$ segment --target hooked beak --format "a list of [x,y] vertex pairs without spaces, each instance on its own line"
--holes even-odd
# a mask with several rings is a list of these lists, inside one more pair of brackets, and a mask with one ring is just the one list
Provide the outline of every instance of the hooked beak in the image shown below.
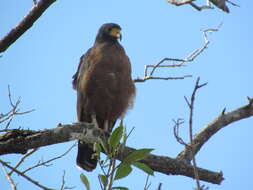
[[118,39],[120,39],[120,42],[122,38],[121,31],[121,30],[117,28],[114,28],[110,31],[110,35]]

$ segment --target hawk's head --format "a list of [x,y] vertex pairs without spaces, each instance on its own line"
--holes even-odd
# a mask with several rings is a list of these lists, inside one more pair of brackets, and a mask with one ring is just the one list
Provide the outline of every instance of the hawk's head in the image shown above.
[[117,39],[120,39],[120,41],[122,37],[121,34],[121,28],[118,24],[112,23],[106,23],[101,26],[99,30],[96,38],[96,42],[111,41],[117,41]]

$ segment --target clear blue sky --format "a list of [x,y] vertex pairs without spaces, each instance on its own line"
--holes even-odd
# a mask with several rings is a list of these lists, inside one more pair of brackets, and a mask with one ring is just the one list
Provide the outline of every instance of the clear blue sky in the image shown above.
[[[253,32],[252,17],[252,10],[253,2],[249,0],[241,1],[241,8],[231,7],[231,13],[227,14],[217,9],[199,12],[188,6],[176,7],[169,4],[164,0],[154,1],[120,1],[116,0],[102,1],[63,0],[55,2],[38,21],[14,44],[5,52],[0,60],[0,97],[1,112],[9,111],[7,85],[11,86],[13,97],[22,99],[21,110],[36,109],[32,114],[16,117],[12,124],[13,128],[21,127],[36,130],[55,127],[59,123],[71,123],[76,121],[76,95],[71,86],[71,78],[76,70],[80,56],[93,44],[96,33],[101,24],[108,22],[114,22],[121,25],[123,37],[122,43],[132,62],[133,78],[143,75],[144,65],[157,63],[161,59],[165,57],[182,58],[203,44],[201,29],[213,28],[223,21],[223,25],[218,33],[213,33],[210,37],[211,42],[207,50],[186,67],[178,69],[165,69],[159,74],[165,76],[179,76],[192,73],[192,78],[174,81],[150,81],[137,85],[137,95],[134,107],[126,116],[125,123],[129,129],[136,127],[129,140],[128,145],[137,148],[155,148],[154,154],[174,157],[184,148],[177,143],[173,136],[173,126],[172,119],[181,118],[188,119],[188,109],[183,96],[190,96],[197,77],[200,76],[202,82],[208,82],[207,86],[198,91],[194,115],[194,132],[198,132],[202,127],[217,117],[225,106],[228,112],[247,103],[247,96],[253,97],[252,78],[253,65],[252,60],[252,36]],[[210,139],[197,155],[197,162],[200,167],[215,171],[223,170],[225,179],[221,186],[204,183],[213,190],[251,189],[253,185],[252,176],[252,163],[253,151],[251,147],[253,130],[253,117],[231,124]],[[29,173],[32,177],[47,186],[56,188],[60,187],[63,170],[66,171],[66,184],[81,190],[83,186],[79,179],[80,171],[75,167],[76,148],[65,157],[55,162],[53,166],[46,168],[40,168]],[[0,2],[0,36],[2,37],[24,17],[32,6],[32,1],[9,0]],[[151,190],[155,189],[159,183],[163,183],[163,189],[193,189],[195,183],[192,179],[181,176],[171,176],[155,173],[155,177],[151,177]],[[45,160],[64,152],[73,142],[41,148],[23,167],[28,167],[41,158]],[[119,181],[120,185],[127,186],[131,189],[143,189],[146,175],[135,168],[129,178]],[[18,184],[18,189],[39,189],[16,175],[14,179]],[[92,190],[99,189],[97,177],[99,169],[91,173],[84,173],[90,178]],[[4,175],[0,171],[0,185],[2,190],[11,189]],[[9,155],[0,157],[6,161],[14,161],[19,159],[20,155]],[[187,125],[182,130],[182,135],[187,140]]]

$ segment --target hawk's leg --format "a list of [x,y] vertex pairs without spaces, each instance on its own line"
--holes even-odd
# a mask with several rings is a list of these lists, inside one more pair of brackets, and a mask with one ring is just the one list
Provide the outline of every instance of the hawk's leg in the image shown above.
[[94,124],[95,128],[99,128],[98,123],[96,118],[96,114],[94,113],[91,114],[92,123]]
[[109,124],[108,120],[105,120],[104,125],[104,132],[109,133]]

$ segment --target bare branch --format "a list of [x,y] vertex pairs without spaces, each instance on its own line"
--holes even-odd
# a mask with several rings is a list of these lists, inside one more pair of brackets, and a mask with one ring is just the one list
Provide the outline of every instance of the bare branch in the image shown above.
[[65,142],[77,139],[87,142],[96,142],[98,138],[103,135],[101,130],[93,127],[93,124],[89,123],[81,122],[83,123],[79,123],[67,125],[58,125],[58,127],[52,129],[48,129],[40,131],[24,130],[12,130],[4,134],[0,135],[0,155],[4,154],[15,153],[19,153],[24,154],[30,149],[38,148],[44,146]]
[[37,186],[44,190],[49,190],[53,188],[49,188],[43,185],[42,185],[38,182],[34,180],[28,176],[24,174],[18,170],[14,168],[7,163],[1,160],[0,161],[0,162],[2,165],[7,167],[8,168],[12,170],[16,173],[32,183]]
[[[14,168],[17,169],[25,160],[25,159],[31,155],[39,149],[32,149],[32,150],[22,157],[19,162],[18,162]],[[13,172],[13,169],[10,173],[9,171],[9,175],[11,176]]]
[[159,183],[159,185],[157,189],[158,190],[162,190],[162,183]]
[[2,163],[2,168],[5,174],[7,179],[10,183],[11,187],[12,190],[17,190],[17,189],[16,185],[11,177],[8,173],[4,165]]
[[[194,179],[195,178],[193,168],[193,166],[183,161],[179,161],[179,160],[168,157],[155,155],[153,154],[149,154],[146,159],[139,161],[146,164],[152,169],[157,172],[159,172],[168,175],[181,175],[193,178]],[[200,180],[215,184],[219,184],[223,181],[223,176],[222,172],[212,172],[208,170],[197,167],[198,172]],[[123,159],[133,151],[135,150],[135,149],[128,147],[124,147],[120,154],[116,158],[122,161]]]
[[229,9],[226,4],[227,1],[231,5],[239,7],[238,5],[228,0],[207,0],[205,5],[199,6],[195,4],[196,0],[168,0],[166,1],[174,5],[179,6],[188,4],[192,6],[194,8],[199,11],[206,9],[213,9],[213,6],[212,8],[211,3],[217,7],[218,8],[224,11],[224,12],[229,13]]
[[173,120],[174,124],[173,130],[174,134],[175,139],[176,137],[177,142],[185,146],[188,146],[186,142],[181,138],[179,134],[179,130],[180,126],[184,123],[184,120],[179,118],[180,119],[175,120],[177,121]]
[[11,93],[10,89],[10,86],[8,86],[8,93],[9,103],[11,107],[11,110],[8,112],[4,114],[0,114],[0,124],[6,122],[8,123],[5,126],[5,130],[8,129],[14,117],[14,116],[19,115],[27,114],[33,111],[34,111],[34,109],[22,112],[20,112],[19,107],[18,109],[20,103],[21,103],[20,97],[14,104],[14,100],[13,102]]
[[192,1],[196,1],[194,0],[168,0],[166,1],[174,5],[179,6],[191,3]]
[[[81,139],[82,141],[87,142],[93,143],[103,136],[100,129],[93,128],[94,124],[84,123],[76,123],[78,124],[66,125],[60,125],[56,128],[39,131],[21,130],[13,130],[5,134],[0,136],[0,155],[4,154],[17,153],[26,153],[27,150],[40,147],[69,141],[77,139]],[[194,178],[193,167],[190,165],[182,161],[178,161],[177,159],[150,154],[146,159],[142,160],[142,162],[148,165],[155,171],[169,175],[182,175]],[[201,180],[216,184],[220,184],[223,178],[221,173],[214,172],[200,168],[198,168],[198,172]],[[135,150],[135,149],[129,147],[121,146],[124,147],[120,155],[118,155],[117,159],[123,160],[129,153]]]
[[58,156],[43,162],[40,161],[39,163],[31,167],[30,167],[23,171],[23,173],[25,173],[37,167],[42,166],[48,166],[45,164],[47,164],[53,161],[61,158],[68,154],[76,145],[76,143],[72,145],[67,151],[62,154]]
[[151,184],[151,182],[149,182],[149,179],[150,175],[148,173],[145,183],[144,190],[148,190]]
[[[206,85],[208,83],[205,83],[201,85],[199,84],[200,78],[201,77],[198,77],[191,97],[191,102],[189,103],[188,99],[185,97],[184,97],[188,105],[190,111],[189,120],[189,130],[190,144],[192,144],[193,140],[193,115],[195,99],[196,94],[197,90]],[[194,173],[196,181],[197,186],[197,190],[201,190],[201,186],[199,180],[199,175],[197,169],[197,165],[195,157],[195,147],[193,146],[190,147],[186,146],[186,147],[190,148],[191,152],[192,158],[194,169]]]
[[42,0],[34,4],[33,8],[31,10],[16,27],[13,28],[7,35],[0,39],[0,53],[3,52],[12,44],[22,35],[30,28],[32,27],[32,26],[36,21],[50,5],[56,1],[57,0]]
[[60,190],[64,190],[76,188],[74,186],[72,187],[65,186],[66,182],[65,181],[65,174],[66,174],[65,170],[63,171],[62,182]]
[[[157,63],[153,65],[145,65],[144,68],[144,77],[142,78],[137,77],[139,78],[134,79],[134,82],[144,82],[151,79],[166,80],[173,80],[184,79],[188,77],[193,77],[190,75],[186,75],[178,77],[158,77],[154,76],[154,75],[158,68],[176,68],[185,66],[186,63],[194,61],[196,57],[200,55],[208,46],[210,42],[208,39],[208,33],[215,32],[217,32],[221,26],[221,24],[216,28],[203,30],[204,44],[199,48],[195,50],[188,55],[184,58],[183,59],[171,58],[167,57],[162,59]],[[172,62],[172,64],[165,64],[165,62]],[[175,64],[176,61],[179,64]],[[148,70],[151,68],[151,71]]]
[[192,159],[191,151],[189,147],[194,145],[195,149],[195,154],[199,153],[198,152],[204,144],[205,143],[216,133],[221,129],[234,122],[239,120],[253,116],[253,106],[251,102],[253,102],[253,97],[250,102],[242,107],[227,113],[223,113],[211,122],[204,127],[203,128],[198,134],[196,134],[192,142],[188,144],[183,151],[179,154],[178,154],[177,158],[181,160],[186,160],[184,161],[190,162]]
[[[205,9],[213,9],[213,8],[210,3],[208,3],[205,5],[199,6],[192,2],[188,3],[194,8],[199,11],[201,11]],[[208,0],[207,2],[209,2]]]

